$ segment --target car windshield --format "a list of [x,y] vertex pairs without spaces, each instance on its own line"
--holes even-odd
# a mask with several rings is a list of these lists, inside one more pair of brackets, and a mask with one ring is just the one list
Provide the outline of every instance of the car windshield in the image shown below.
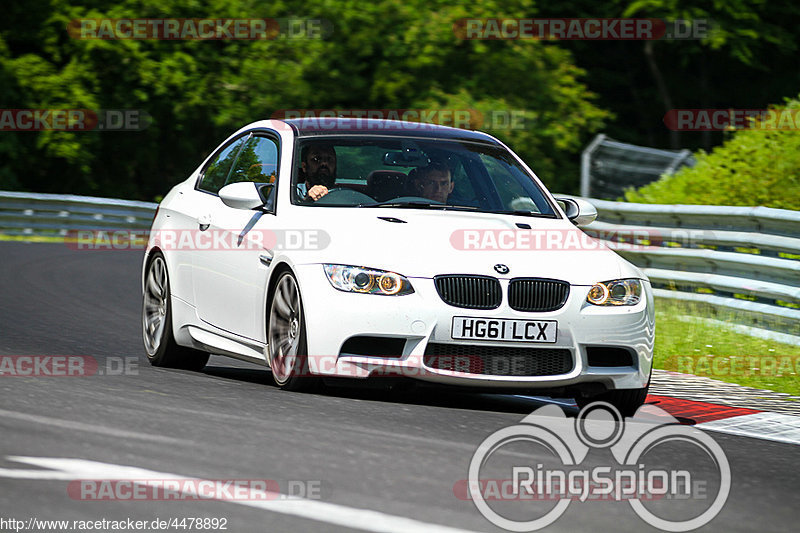
[[293,204],[319,207],[339,207],[372,208],[388,207],[437,210],[459,210],[547,217],[556,217],[555,210],[533,178],[505,148],[496,145],[464,141],[371,136],[362,136],[298,138],[293,179]]

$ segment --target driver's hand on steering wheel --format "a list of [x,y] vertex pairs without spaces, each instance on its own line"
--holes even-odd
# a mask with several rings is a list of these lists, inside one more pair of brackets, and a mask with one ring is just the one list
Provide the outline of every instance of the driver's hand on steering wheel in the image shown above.
[[323,185],[315,185],[309,189],[306,196],[309,200],[316,201],[325,196],[329,192],[328,188]]

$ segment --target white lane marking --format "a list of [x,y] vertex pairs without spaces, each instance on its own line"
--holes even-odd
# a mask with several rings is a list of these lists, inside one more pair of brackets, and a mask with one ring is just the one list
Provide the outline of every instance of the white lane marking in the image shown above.
[[192,441],[164,436],[137,432],[103,426],[96,425],[25,413],[0,409],[0,417],[1,417],[42,424],[65,429],[82,431],[122,438],[127,438],[172,444],[189,445],[195,445]]
[[[228,503],[246,506],[355,529],[380,533],[474,533],[467,530],[425,522],[413,519],[371,510],[348,507],[343,505],[294,497],[290,498],[274,492],[249,490],[250,493],[258,492],[263,495],[263,499],[253,501],[235,500],[218,500]],[[15,456],[7,456],[6,460],[51,469],[47,471],[0,469],[0,477],[25,478],[26,475],[37,474],[32,479],[70,480],[87,479],[99,480],[103,479],[141,481],[151,479],[176,479],[198,481],[204,480],[139,468],[72,458],[54,458]],[[186,496],[193,496],[188,491]]]
[[57,480],[72,481],[76,479],[74,473],[68,472],[59,472],[51,470],[32,470],[16,469],[0,468],[0,478],[22,479],[41,480]]
[[780,413],[768,412],[761,412],[738,416],[697,424],[695,427],[702,429],[735,435],[744,436],[785,443],[800,444],[800,417]]

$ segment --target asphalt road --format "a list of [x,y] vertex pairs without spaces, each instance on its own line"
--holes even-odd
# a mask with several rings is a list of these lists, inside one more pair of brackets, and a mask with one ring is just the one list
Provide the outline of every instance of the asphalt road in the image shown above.
[[[75,355],[95,357],[101,370],[118,369],[120,361],[128,363],[127,374],[83,377],[0,377],[0,519],[102,520],[208,517],[226,518],[228,531],[351,531],[359,524],[371,531],[427,531],[438,525],[475,531],[499,531],[478,512],[472,502],[454,497],[453,484],[466,478],[470,460],[478,444],[492,432],[515,423],[542,404],[517,397],[457,394],[449,391],[377,391],[338,389],[321,394],[288,393],[271,386],[268,371],[229,359],[214,356],[202,373],[151,368],[143,355],[140,328],[140,251],[75,251],[58,244],[0,243],[0,355]],[[718,516],[700,530],[717,531],[796,531],[799,503],[797,475],[800,446],[714,433],[730,462],[732,475],[730,498]],[[116,479],[122,466],[201,479],[267,479],[276,481],[281,493],[303,480],[320,491],[311,504],[290,507],[251,506],[219,501],[80,501],[68,493],[69,479]],[[621,502],[575,502],[547,531],[655,531]],[[54,462],[15,462],[14,456],[89,460],[96,463]],[[703,458],[689,453],[679,461],[684,469],[703,468]],[[599,466],[610,458],[595,454],[587,459]]]

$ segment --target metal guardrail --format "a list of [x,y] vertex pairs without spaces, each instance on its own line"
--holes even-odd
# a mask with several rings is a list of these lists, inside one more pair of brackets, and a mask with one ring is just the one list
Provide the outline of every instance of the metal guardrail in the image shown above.
[[[737,207],[637,204],[584,198],[598,208],[598,220],[584,229],[587,233],[602,239],[621,255],[644,270],[651,280],[657,296],[706,305],[715,311],[727,310],[737,324],[775,332],[780,340],[800,344],[800,212],[760,207]],[[30,236],[65,236],[70,230],[125,229],[149,229],[157,203],[67,195],[0,192],[0,234]]]
[[742,207],[636,204],[584,198],[598,208],[598,221],[583,229],[589,234],[604,240],[621,255],[641,268],[650,279],[657,296],[709,306],[715,310],[726,310],[737,324],[778,333],[774,338],[800,345],[800,212],[762,207]]
[[22,236],[64,236],[71,230],[124,229],[149,229],[157,204],[153,203],[104,198],[69,195],[10,192],[0,191],[0,233],[7,235]]
[[686,165],[692,166],[696,163],[690,150],[665,150],[619,142],[612,139],[603,134],[598,134],[582,152],[581,163],[581,196],[588,197],[613,199],[623,197],[627,188],[638,188],[656,180],[662,176],[672,174],[680,167]]

